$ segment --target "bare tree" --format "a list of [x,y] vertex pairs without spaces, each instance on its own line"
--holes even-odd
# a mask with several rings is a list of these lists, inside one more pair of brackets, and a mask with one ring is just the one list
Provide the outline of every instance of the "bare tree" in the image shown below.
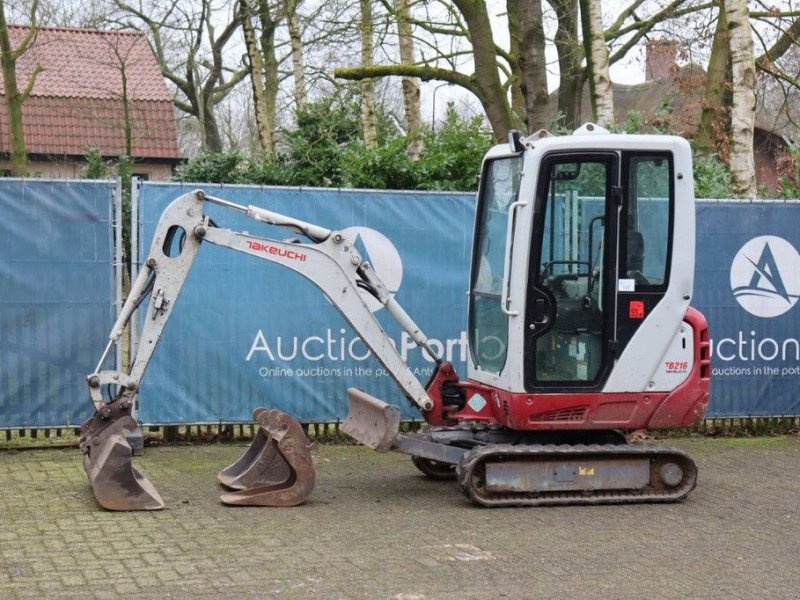
[[103,39],[108,49],[108,58],[97,57],[102,63],[119,73],[119,82],[110,82],[108,87],[111,92],[120,102],[122,110],[122,120],[111,124],[122,129],[123,135],[123,152],[129,160],[134,160],[134,130],[136,126],[136,122],[129,84],[129,76],[132,69],[137,68],[135,46],[145,41],[129,35],[104,35]]
[[304,44],[302,36],[302,31],[298,9],[300,4],[299,0],[287,0],[286,5],[286,17],[291,49],[292,67],[292,71],[294,82],[294,99],[296,108],[299,109],[303,107],[307,100],[307,87],[305,73]]
[[[362,123],[364,143],[367,148],[373,149],[377,147],[377,121],[375,111],[375,82],[373,78],[368,77],[361,80],[361,101]],[[368,71],[373,67],[373,34],[374,26],[373,19],[372,0],[360,0],[360,11],[361,19],[360,23],[361,37],[361,66]]]
[[[781,14],[772,9],[765,11],[752,11],[750,16],[759,50],[761,54],[756,56],[755,62],[761,84],[758,93],[764,101],[763,105],[769,104],[773,107],[768,113],[777,129],[782,129],[787,138],[797,141],[800,137],[800,120],[797,115],[800,111],[800,46],[800,11],[790,9]],[[760,30],[766,25],[773,35],[769,36]]]
[[[412,161],[418,160],[423,150],[423,145],[419,135],[422,126],[420,104],[420,88],[415,77],[402,77],[402,87],[407,131],[411,132],[412,138],[407,148],[408,155]],[[395,7],[397,18],[398,41],[400,54],[400,63],[406,65],[413,65],[416,61],[415,57],[414,42],[412,35],[411,13],[408,0],[395,0]]]
[[13,47],[6,18],[6,8],[4,0],[0,0],[0,58],[4,81],[4,92],[7,105],[9,138],[11,147],[10,154],[13,175],[20,177],[28,176],[28,153],[25,141],[23,121],[23,104],[32,91],[37,77],[43,69],[39,64],[35,67],[21,90],[18,85],[16,65],[18,60],[29,48],[35,39],[37,32],[37,0],[32,1],[29,14],[30,25],[19,42]]
[[[467,37],[472,47],[470,54],[474,68],[473,74],[466,74],[454,68],[448,68],[426,63],[423,57],[422,64],[387,64],[335,69],[334,74],[339,78],[359,81],[387,76],[416,77],[424,81],[439,80],[451,83],[467,89],[477,97],[486,113],[496,138],[503,139],[509,130],[520,123],[515,119],[498,68],[497,51],[492,32],[487,6],[482,0],[453,0],[455,23],[444,26],[417,19],[412,22],[428,31],[437,31]],[[433,61],[447,61],[453,58],[437,55]]]
[[530,133],[547,127],[546,108],[549,100],[545,52],[546,39],[545,35],[541,0],[507,0],[510,41],[509,59],[512,76],[512,105],[516,114],[522,116]]
[[728,37],[728,25],[725,10],[719,10],[707,70],[702,111],[699,129],[696,139],[696,145],[699,150],[708,153],[716,151],[724,156],[728,155],[728,130],[730,83],[729,73],[730,57],[730,45]]
[[[506,0],[510,42],[508,50],[499,46],[493,36],[488,4],[482,0],[442,0],[434,3],[420,3],[417,8],[422,14],[410,20],[420,33],[416,39],[422,55],[416,64],[381,64],[370,67],[340,67],[333,72],[338,78],[356,80],[389,76],[417,77],[425,81],[438,80],[457,85],[474,94],[481,104],[497,139],[503,139],[509,129],[527,123],[529,131],[545,126],[549,99],[546,86],[545,47],[548,42],[543,24],[543,7],[538,0]],[[614,49],[601,60],[593,79],[602,93],[604,122],[612,121],[610,82],[607,74],[608,66],[621,59],[646,35],[665,21],[701,10],[703,6],[698,0],[630,0],[610,26],[604,30],[599,18],[599,2],[592,26],[595,33],[587,38],[603,40]],[[558,55],[559,88],[557,103],[563,126],[576,127],[581,119],[581,101],[583,86],[587,78],[586,55],[580,34],[579,7],[578,0],[547,0],[555,16],[553,41]],[[384,7],[397,17],[387,0],[383,0]],[[593,5],[587,0],[585,14]],[[438,14],[431,11],[431,5],[439,8]],[[597,43],[597,51],[601,52],[604,44]]]
[[249,73],[248,67],[239,63],[226,63],[226,48],[242,25],[238,9],[229,15],[219,32],[215,25],[222,16],[210,0],[199,0],[191,5],[173,0],[163,8],[145,4],[146,0],[141,0],[135,5],[124,0],[113,0],[121,13],[110,18],[126,27],[145,31],[163,75],[175,86],[176,94],[173,102],[178,109],[196,119],[199,125],[202,149],[216,153],[223,149],[223,142],[214,109]]
[[275,53],[275,34],[278,24],[273,18],[267,0],[257,0],[257,10],[261,35],[257,37],[253,21],[254,16],[249,0],[239,0],[240,16],[249,66],[255,114],[255,122],[261,151],[271,152],[274,148],[273,133],[279,80],[278,75],[278,63]]
[[123,129],[123,151],[117,158],[117,170],[121,180],[123,207],[123,259],[126,266],[125,276],[129,278],[130,262],[130,231],[128,225],[130,218],[133,167],[135,162],[134,145],[134,131],[138,126],[132,97],[136,92],[130,89],[129,80],[130,74],[137,66],[137,57],[141,56],[136,50],[136,45],[146,43],[142,39],[129,35],[106,35],[102,37],[108,49],[107,59],[98,55],[99,63],[119,73],[119,81],[109,81],[108,89],[119,101],[122,109],[121,122],[115,116],[111,125]]
[[582,19],[583,38],[585,50],[587,71],[593,117],[599,126],[606,127],[614,123],[614,105],[613,90],[609,72],[609,54],[605,39],[601,11],[601,0],[581,0],[580,4]]
[[755,61],[747,0],[725,0],[725,9],[728,28],[732,77],[731,132],[731,143],[729,164],[733,182],[733,191],[738,196],[755,198],[757,192],[753,151],[753,138],[755,114],[755,93],[756,77]]
[[557,101],[557,110],[564,126],[571,129],[578,126],[580,120],[582,91],[585,77],[582,64],[583,60],[583,49],[578,37],[579,16],[578,11],[578,0],[550,0],[550,4],[554,8],[558,23],[554,41],[558,56],[559,74],[559,83]]

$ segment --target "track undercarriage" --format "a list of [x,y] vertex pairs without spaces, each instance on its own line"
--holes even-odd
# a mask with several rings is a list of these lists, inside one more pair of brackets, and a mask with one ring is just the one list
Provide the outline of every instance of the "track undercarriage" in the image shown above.
[[474,503],[488,507],[656,502],[682,501],[694,488],[697,480],[697,467],[690,457],[680,450],[661,446],[628,444],[624,435],[618,431],[522,432],[484,424],[430,427],[418,433],[399,433],[397,428],[398,416],[396,409],[358,390],[349,390],[351,411],[343,430],[363,443],[378,450],[393,450],[411,454],[413,462],[421,472],[435,479],[456,478],[461,491]]

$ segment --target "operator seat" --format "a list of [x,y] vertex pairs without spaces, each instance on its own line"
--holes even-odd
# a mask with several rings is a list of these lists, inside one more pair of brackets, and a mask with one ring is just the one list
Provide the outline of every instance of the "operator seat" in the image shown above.
[[633,229],[627,230],[627,274],[628,278],[634,279],[637,286],[640,285],[650,285],[650,281],[643,274],[644,263],[645,243],[643,235],[639,230]]

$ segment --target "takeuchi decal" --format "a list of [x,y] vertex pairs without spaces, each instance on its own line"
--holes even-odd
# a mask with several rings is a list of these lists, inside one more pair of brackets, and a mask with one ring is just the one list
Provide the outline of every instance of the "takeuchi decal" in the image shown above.
[[730,285],[737,302],[749,313],[757,317],[768,318],[780,316],[794,307],[800,297],[800,256],[794,246],[784,239],[776,236],[758,236],[744,244],[733,259],[730,274]]
[[301,262],[305,262],[307,258],[306,254],[292,250],[290,250],[266,243],[252,240],[247,240],[247,245],[249,249],[267,254],[283,257],[292,260],[296,260]]

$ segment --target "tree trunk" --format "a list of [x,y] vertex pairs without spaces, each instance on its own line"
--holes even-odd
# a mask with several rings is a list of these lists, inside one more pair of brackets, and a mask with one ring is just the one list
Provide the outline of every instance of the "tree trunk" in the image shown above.
[[36,78],[41,71],[41,67],[37,66],[33,71],[24,89],[20,91],[18,85],[16,69],[16,60],[25,53],[36,33],[36,18],[37,1],[33,2],[30,9],[31,23],[30,29],[16,49],[12,48],[5,15],[5,5],[4,0],[0,0],[0,63],[2,69],[4,81],[4,90],[7,107],[8,119],[7,123],[10,146],[10,156],[12,168],[12,174],[17,177],[28,177],[28,153],[25,141],[23,121],[23,105],[33,87]]
[[558,109],[561,119],[560,124],[569,129],[575,129],[580,125],[581,117],[582,94],[584,75],[582,64],[583,57],[583,49],[578,39],[578,0],[551,0],[551,6],[555,10],[558,22],[554,40],[558,56],[559,70]]
[[583,37],[593,117],[596,123],[602,127],[607,127],[613,124],[615,119],[614,108],[613,89],[609,73],[609,55],[603,32],[601,0],[580,0],[581,14],[583,29]]
[[[7,105],[10,148],[11,171],[14,177],[26,177],[28,173],[28,155],[25,141],[23,123],[22,100],[17,88],[16,67],[16,60],[8,55],[3,43],[2,64],[5,96]],[[7,32],[4,26],[2,31]]]
[[260,149],[266,152],[273,148],[272,129],[266,92],[266,80],[261,52],[256,38],[256,34],[252,19],[253,15],[248,0],[240,0],[239,7],[247,57],[249,62],[251,86],[253,97],[255,120]]
[[[375,95],[375,80],[367,79],[361,82],[362,97],[361,102],[363,135],[365,146],[369,149],[377,149],[377,120],[374,107]],[[361,61],[362,66],[370,68],[373,64],[373,23],[372,0],[360,0],[361,16],[361,40],[362,44]]]
[[699,151],[707,153],[717,152],[726,159],[729,154],[727,141],[728,121],[728,112],[727,108],[730,104],[730,45],[728,39],[728,26],[725,7],[721,6],[718,12],[718,18],[706,75],[703,105],[698,133],[695,139],[695,145]]
[[733,96],[731,110],[731,146],[729,162],[735,194],[742,197],[755,198],[757,191],[753,150],[753,139],[755,112],[755,61],[747,0],[725,0],[725,8],[727,15],[731,60]]
[[[420,104],[420,88],[416,78],[402,77],[402,86],[405,114],[406,128],[411,140],[407,148],[407,153],[412,161],[418,160],[423,150],[423,143],[419,135],[422,126]],[[401,64],[413,65],[415,61],[415,53],[410,20],[411,15],[408,0],[396,0],[395,8],[397,16],[398,40]]]
[[202,117],[198,117],[200,120],[202,128],[202,136],[203,150],[212,153],[217,153],[222,152],[223,148],[222,138],[214,109],[214,104],[210,96],[202,98],[203,106]]
[[296,107],[299,110],[304,106],[307,100],[307,90],[305,78],[304,53],[301,28],[300,27],[297,11],[299,0],[288,0],[286,6],[287,16],[287,20],[290,42],[292,62],[292,70],[294,81],[294,96]]
[[481,93],[479,98],[490,122],[495,140],[500,141],[506,139],[508,131],[518,126],[510,106],[505,89],[500,80],[496,58],[495,46],[486,4],[481,0],[452,0],[462,14],[466,23],[472,45],[475,68],[474,78]]
[[511,102],[511,108],[516,120],[525,121],[525,101],[522,89],[522,68],[520,56],[521,35],[521,21],[520,10],[523,3],[519,0],[507,0],[506,4],[509,39],[509,58]]
[[273,130],[275,126],[278,88],[279,82],[278,62],[275,49],[275,37],[278,24],[272,17],[268,0],[258,0],[258,15],[261,27],[261,34],[260,38],[262,58],[264,66],[265,108],[266,112],[265,121],[269,128],[269,145],[264,149],[271,152],[274,148],[274,141]]
[[[515,28],[518,41],[514,44],[514,33],[512,32],[512,55],[516,57],[520,91],[524,104],[524,119],[529,133],[546,128],[548,124],[545,117],[549,96],[547,86],[545,50],[545,38],[541,0],[508,0],[509,24],[513,20],[519,24]],[[516,52],[513,50],[516,45]]]

